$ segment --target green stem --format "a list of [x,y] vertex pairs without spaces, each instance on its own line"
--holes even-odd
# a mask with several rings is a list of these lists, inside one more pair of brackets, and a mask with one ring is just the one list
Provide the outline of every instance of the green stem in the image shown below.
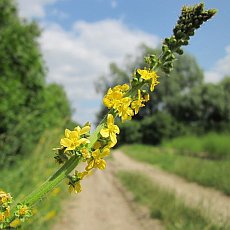
[[[82,158],[78,156],[74,156],[68,160],[64,165],[49,178],[38,188],[36,189],[23,200],[19,203],[23,203],[26,204],[31,207],[44,197],[44,196],[52,190],[70,173],[79,163],[81,159]],[[13,217],[12,216],[11,221],[15,218]]]

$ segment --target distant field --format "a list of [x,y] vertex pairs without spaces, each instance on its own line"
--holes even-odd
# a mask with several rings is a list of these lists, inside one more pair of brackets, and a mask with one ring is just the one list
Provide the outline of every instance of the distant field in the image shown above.
[[145,176],[138,173],[133,173],[124,171],[120,171],[117,175],[120,180],[124,186],[130,191],[131,191],[134,196],[134,200],[148,207],[152,218],[159,219],[162,221],[166,229],[189,230],[202,230],[207,229],[212,230],[219,229],[223,229],[225,228],[215,226],[210,224],[210,220],[205,219],[201,214],[199,210],[190,208],[185,206],[181,200],[177,199],[173,193],[167,191],[160,188]]
[[[54,153],[52,150],[52,148],[58,145],[58,141],[60,137],[60,130],[54,130],[45,133],[40,140],[37,146],[32,153],[28,155],[28,157],[18,162],[12,167],[0,171],[1,175],[0,188],[5,191],[10,192],[17,202],[26,195],[33,191],[34,188],[38,186],[47,179],[50,174],[59,167],[54,161],[53,157]],[[61,202],[67,192],[67,187],[61,184],[59,188],[54,189],[49,195],[49,199],[44,198],[42,202],[33,210],[35,214],[34,217],[24,224],[23,225],[23,229],[34,230],[46,230],[50,229],[53,219],[58,213],[61,209]]]
[[225,194],[230,195],[230,160],[210,160],[197,157],[182,155],[175,150],[173,152],[171,148],[161,148],[145,145],[138,144],[134,145],[126,145],[121,147],[121,150],[129,156],[137,160],[151,164],[156,165],[165,170],[176,174],[187,179],[187,180],[196,182],[202,185],[206,186],[213,187],[224,192]]

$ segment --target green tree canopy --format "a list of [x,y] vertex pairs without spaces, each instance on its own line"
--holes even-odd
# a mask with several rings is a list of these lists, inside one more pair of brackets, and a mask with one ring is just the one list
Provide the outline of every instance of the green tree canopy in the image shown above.
[[45,64],[41,54],[40,48],[37,40],[40,34],[40,30],[35,22],[28,22],[19,18],[17,12],[14,1],[10,0],[1,0],[0,3],[0,96],[1,100],[0,107],[0,149],[1,153],[0,158],[0,165],[13,160],[15,156],[29,151],[37,140],[44,129],[50,127],[57,125],[63,119],[70,119],[71,113],[69,103],[62,88],[56,84],[48,85],[45,80],[46,70]]

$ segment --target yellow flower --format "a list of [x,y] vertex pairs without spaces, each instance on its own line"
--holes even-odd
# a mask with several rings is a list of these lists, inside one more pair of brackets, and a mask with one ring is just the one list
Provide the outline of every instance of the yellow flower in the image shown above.
[[146,106],[142,103],[143,101],[141,97],[141,92],[142,91],[138,90],[138,96],[137,100],[134,100],[131,105],[132,109],[136,110],[135,111],[135,113],[136,115],[139,111],[140,107]]
[[82,191],[82,187],[81,186],[80,181],[77,182],[73,185],[69,185],[69,189],[68,190],[70,193],[75,192],[76,193],[80,193]]
[[104,95],[103,101],[106,107],[110,108],[114,108],[114,106],[118,103],[120,103],[120,100],[124,97],[125,93],[129,90],[129,86],[128,84],[124,84],[122,85],[118,85],[111,89],[112,88],[110,88],[105,96]]
[[62,138],[60,142],[61,145],[66,148],[65,151],[72,150],[74,150],[81,145],[88,144],[89,142],[90,141],[86,138],[85,138],[81,136],[86,134],[90,131],[90,127],[91,126],[87,125],[82,128],[81,129],[78,125],[74,130],[75,131],[71,131],[68,129],[65,130],[65,138]]
[[83,158],[86,159],[90,158],[91,156],[87,148],[83,148],[81,151]]
[[18,204],[16,207],[15,216],[19,218],[23,223],[27,217],[28,218],[32,216],[32,211],[30,207],[29,207],[25,204]]
[[[131,119],[134,114],[133,110],[129,107],[129,105],[124,102],[123,105],[122,103],[118,109],[118,114],[121,118],[122,122],[126,121],[127,120],[131,120]],[[125,101],[124,99],[123,101]]]
[[69,181],[68,183],[69,187],[68,190],[70,193],[74,191],[74,192],[79,193],[83,190],[82,189],[80,181],[87,175],[88,175],[88,171],[81,172],[75,171],[75,174],[73,176],[69,177]]
[[117,143],[116,133],[117,134],[119,134],[120,131],[118,126],[116,125],[114,125],[114,118],[112,114],[108,114],[107,119],[107,128],[102,128],[100,131],[100,135],[101,133],[102,137],[106,138],[110,138],[111,142],[115,144]]
[[145,80],[150,81],[150,91],[153,91],[155,86],[159,84],[159,81],[157,80],[159,77],[156,73],[156,72],[151,70],[145,69],[141,70],[143,69],[137,69],[137,71],[141,76],[141,78]]
[[12,202],[12,198],[10,194],[5,192],[1,190],[0,191],[0,206],[4,206],[5,207],[10,203]]
[[92,152],[92,157],[89,161],[88,159],[88,164],[86,168],[87,171],[91,170],[93,168],[98,168],[102,170],[104,170],[106,167],[106,162],[103,158],[109,155],[110,153],[110,152],[109,148],[104,148],[102,151],[102,152],[98,149]]

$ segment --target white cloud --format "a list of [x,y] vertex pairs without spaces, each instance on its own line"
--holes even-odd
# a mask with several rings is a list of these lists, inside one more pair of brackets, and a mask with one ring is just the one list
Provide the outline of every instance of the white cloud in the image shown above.
[[107,19],[102,21],[91,23],[83,21],[77,21],[74,25],[71,31],[67,31],[55,24],[46,25],[40,40],[41,45],[47,65],[49,70],[48,75],[48,81],[57,82],[64,86],[69,97],[76,110],[74,117],[77,121],[83,123],[87,121],[93,121],[94,119],[95,112],[99,107],[101,100],[100,96],[95,93],[93,82],[102,74],[107,72],[109,63],[112,62],[122,63],[126,54],[134,55],[141,43],[144,43],[152,47],[156,47],[159,43],[159,38],[153,35],[145,33],[139,30],[134,30],[127,27],[120,21]]
[[225,57],[219,60],[211,70],[205,72],[205,80],[208,82],[217,82],[224,78],[225,76],[230,75],[230,46],[227,46],[226,49],[226,53]]
[[51,4],[52,4],[58,1],[59,0],[17,0],[19,9],[19,12],[20,16],[28,18],[38,17],[40,18],[45,17],[45,6]]
[[116,8],[118,3],[117,4],[117,0],[111,0],[111,6],[112,8]]

